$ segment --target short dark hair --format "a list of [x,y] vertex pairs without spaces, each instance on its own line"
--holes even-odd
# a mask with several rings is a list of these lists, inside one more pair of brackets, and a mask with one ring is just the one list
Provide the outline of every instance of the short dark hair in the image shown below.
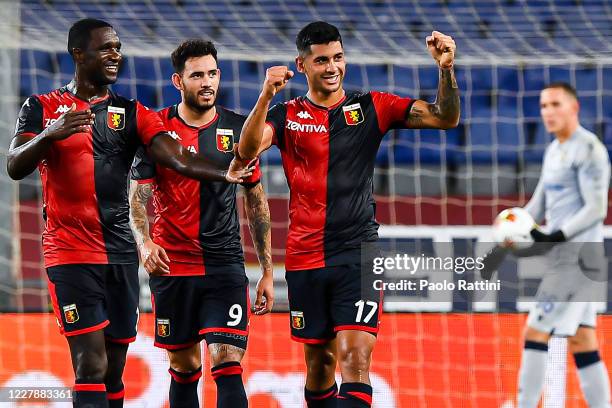
[[296,46],[300,56],[310,52],[310,46],[314,44],[327,44],[331,42],[338,41],[342,44],[342,39],[339,30],[333,25],[323,21],[318,21],[310,23],[301,29],[296,38]]
[[554,82],[545,86],[543,89],[562,89],[576,99],[578,99],[578,97],[576,89],[569,84],[565,82]]
[[73,56],[73,49],[78,48],[84,50],[87,48],[91,39],[91,32],[98,28],[108,27],[113,28],[112,25],[102,20],[89,18],[85,18],[74,23],[69,30],[68,39],[68,52]]
[[184,71],[185,63],[189,58],[200,57],[210,55],[217,61],[217,51],[214,45],[211,41],[207,41],[200,39],[189,39],[180,44],[172,53],[171,56],[172,63],[176,73],[180,74]]

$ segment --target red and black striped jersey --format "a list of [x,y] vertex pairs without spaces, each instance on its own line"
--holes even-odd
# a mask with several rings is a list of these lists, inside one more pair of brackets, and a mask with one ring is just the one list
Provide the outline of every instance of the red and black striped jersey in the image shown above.
[[373,196],[373,170],[378,149],[384,135],[389,129],[403,127],[409,110],[414,100],[390,94],[373,92],[348,94],[334,106],[326,107],[318,106],[306,97],[301,97],[273,106],[268,113],[267,122],[274,130],[273,143],[280,148],[284,171],[290,188],[289,229],[286,248],[286,267],[287,271],[310,269],[359,261],[361,243],[378,240],[378,224],[375,218],[375,202]]
[[[130,176],[140,183],[153,183],[153,203],[155,216],[151,231],[152,240],[165,249],[170,259],[170,274],[178,276],[236,272],[244,273],[244,261],[236,199],[237,185],[224,182],[208,182],[189,179],[174,171],[155,164],[142,149],[137,154]],[[171,136],[192,152],[200,154],[223,167],[228,167],[234,156],[233,152],[234,144],[238,143],[241,130],[246,117],[216,106],[216,116],[208,123],[199,127],[190,126],[179,116],[177,104],[161,111],[160,115]],[[256,170],[245,184],[258,184],[261,174],[258,165]]]
[[43,191],[43,213],[45,220],[43,239],[44,262],[46,267],[67,264],[83,263],[92,264],[115,264],[138,263],[135,242],[129,225],[128,180],[130,167],[138,147],[143,144],[148,145],[154,137],[165,130],[159,116],[136,101],[127,99],[109,91],[105,97],[87,101],[76,96],[68,85],[47,94],[30,96],[23,105],[16,124],[15,135],[35,136],[51,125],[75,103],[77,110],[91,109],[95,116],[95,122],[88,132],[74,134],[63,140],[53,142],[39,166]]

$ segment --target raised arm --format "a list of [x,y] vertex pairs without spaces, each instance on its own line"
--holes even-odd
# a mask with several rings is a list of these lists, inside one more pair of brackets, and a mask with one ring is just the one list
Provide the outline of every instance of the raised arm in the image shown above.
[[270,147],[272,143],[273,132],[272,128],[265,123],[270,104],[275,95],[285,87],[287,83],[294,75],[293,71],[289,70],[287,66],[275,66],[267,69],[265,78],[260,95],[254,107],[247,118],[243,126],[240,138],[239,153],[241,158],[248,159],[252,159],[256,157],[263,151]]
[[164,249],[152,241],[149,232],[149,226],[147,210],[147,204],[152,194],[152,182],[139,182],[131,179],[130,184],[129,198],[130,210],[130,225],[140,252],[142,263],[148,273],[155,275],[160,275],[169,273],[169,259]]
[[246,187],[245,193],[246,209],[247,216],[249,223],[249,227],[262,271],[262,275],[257,284],[257,296],[255,304],[255,314],[265,314],[272,310],[274,298],[273,279],[273,270],[271,250],[271,226],[269,206],[261,183],[251,187]]
[[458,126],[460,115],[460,107],[459,90],[453,69],[456,46],[454,40],[450,37],[434,30],[431,36],[426,37],[427,46],[432,56],[439,66],[439,81],[437,97],[435,102],[431,103],[421,100],[417,100],[412,106],[406,121],[406,127],[411,128],[425,128],[446,129]]
[[17,124],[15,136],[11,142],[7,156],[7,172],[12,179],[19,180],[32,173],[43,159],[46,153],[53,142],[65,139],[76,133],[86,132],[93,123],[94,117],[90,110],[76,111],[76,105],[73,103],[69,111],[62,115],[51,125],[40,132],[37,131],[42,127],[42,107],[36,98],[30,97],[22,107]]

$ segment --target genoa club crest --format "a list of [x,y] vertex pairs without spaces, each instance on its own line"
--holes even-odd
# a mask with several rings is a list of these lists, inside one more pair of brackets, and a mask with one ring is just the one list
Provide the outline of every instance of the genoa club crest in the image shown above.
[[343,109],[345,120],[347,125],[356,125],[364,121],[364,117],[360,103],[350,105],[342,107]]
[[170,320],[168,319],[157,319],[157,335],[160,337],[168,337],[170,334]]
[[64,318],[66,322],[66,323],[71,324],[76,322],[80,319],[79,318],[78,312],[76,304],[72,304],[64,306],[63,307]]
[[125,125],[125,108],[118,107],[108,106],[107,123],[108,127],[113,130],[120,130],[124,129]]
[[292,328],[299,330],[303,329],[305,326],[305,322],[303,314],[303,312],[299,311],[291,311],[291,324]]
[[234,137],[232,129],[216,129],[216,141],[217,149],[221,152],[226,153],[230,153],[233,151],[234,143]]

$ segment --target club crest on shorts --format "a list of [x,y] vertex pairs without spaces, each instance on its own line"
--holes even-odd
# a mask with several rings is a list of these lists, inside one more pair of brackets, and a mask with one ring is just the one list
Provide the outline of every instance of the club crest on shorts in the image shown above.
[[168,319],[157,319],[157,335],[160,337],[166,337],[170,336],[170,320]]
[[64,306],[63,305],[63,310],[64,316],[66,323],[71,324],[76,322],[79,320],[79,316],[76,304],[72,304]]
[[221,152],[226,153],[230,153],[233,151],[234,143],[234,137],[232,129],[216,129],[216,141],[217,149]]
[[110,129],[115,130],[120,130],[124,129],[125,125],[125,108],[118,107],[108,106],[107,125]]
[[291,311],[291,324],[292,328],[299,330],[303,329],[305,326],[305,322],[303,314],[303,312],[299,311]]
[[364,115],[360,103],[344,106],[343,109],[345,120],[347,125],[357,125],[364,121]]

